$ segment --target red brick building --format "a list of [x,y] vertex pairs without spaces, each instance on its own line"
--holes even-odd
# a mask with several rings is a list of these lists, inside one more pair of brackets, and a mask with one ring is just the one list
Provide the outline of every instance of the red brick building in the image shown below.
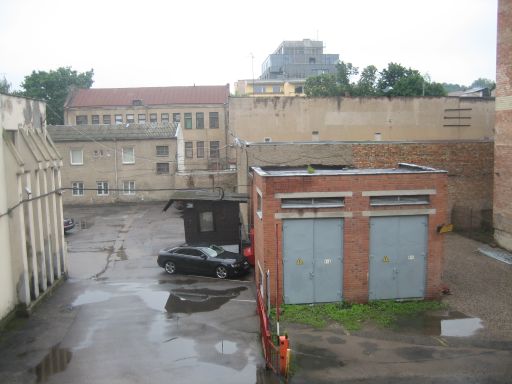
[[256,281],[261,290],[270,297],[270,302],[303,303],[344,301],[361,302],[377,299],[438,298],[441,288],[443,253],[443,235],[437,231],[443,224],[447,224],[447,172],[409,164],[400,164],[397,168],[375,169],[357,169],[337,166],[293,167],[252,167],[252,212],[255,237]]
[[512,0],[500,0],[498,7],[497,63],[496,84],[496,111],[495,130],[494,195],[493,207],[495,236],[498,243],[503,247],[512,250],[512,166],[512,45]]

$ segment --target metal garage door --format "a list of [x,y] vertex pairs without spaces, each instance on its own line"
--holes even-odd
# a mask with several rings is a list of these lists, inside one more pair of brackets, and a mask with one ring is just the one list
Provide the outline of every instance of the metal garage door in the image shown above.
[[343,221],[342,219],[294,219],[283,221],[283,271],[284,301],[289,304],[327,302],[340,301],[342,297]]
[[399,217],[376,217],[370,219],[370,253],[369,276],[369,300],[384,299],[424,298],[425,286],[427,243],[427,232],[428,220],[427,216],[401,216]]

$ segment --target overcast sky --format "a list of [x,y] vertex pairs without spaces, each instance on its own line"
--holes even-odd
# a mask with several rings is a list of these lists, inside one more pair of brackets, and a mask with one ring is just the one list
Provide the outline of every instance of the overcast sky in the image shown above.
[[0,0],[0,79],[3,75],[16,88],[32,70],[49,70],[68,65],[81,72],[94,68],[94,87],[124,87],[231,84],[240,79],[249,79],[260,76],[262,62],[284,40],[318,39],[324,41],[325,53],[338,53],[341,60],[352,63],[361,69],[373,63],[380,71],[391,61],[429,74],[433,81],[468,85],[479,76],[495,80],[497,0],[317,0],[313,1],[291,0],[228,0],[176,0]]

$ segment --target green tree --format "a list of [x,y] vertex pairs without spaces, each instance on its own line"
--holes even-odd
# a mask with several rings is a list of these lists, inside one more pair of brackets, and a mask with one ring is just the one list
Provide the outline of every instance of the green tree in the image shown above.
[[69,92],[73,87],[80,88],[90,88],[93,83],[93,77],[94,73],[93,69],[87,72],[79,73],[71,69],[71,67],[61,67],[56,70],[44,71],[33,71],[31,75],[25,77],[24,82],[21,84],[23,96],[36,98],[45,100],[47,103],[47,120],[48,124],[58,125],[63,124],[64,104]]
[[307,97],[330,97],[339,95],[339,88],[336,82],[336,76],[332,74],[320,74],[322,75],[314,76],[307,78],[304,87],[304,91]]
[[388,64],[388,67],[382,70],[379,75],[380,75],[377,85],[377,88],[382,91],[386,89],[392,88],[394,89],[396,83],[407,75],[407,69],[403,66],[397,63],[392,62]]
[[358,68],[352,65],[352,63],[346,63],[342,61],[336,65],[336,82],[338,86],[338,91],[339,95],[351,94],[354,88],[353,82],[351,81],[352,77],[358,75]]
[[378,69],[374,65],[370,65],[365,67],[361,73],[359,80],[355,89],[355,94],[359,96],[372,96],[376,95],[377,91],[377,77]]
[[11,83],[9,83],[5,77],[5,76],[1,79],[0,80],[0,93],[9,94],[10,94],[11,87]]
[[458,84],[450,83],[442,83],[442,85],[446,93],[460,91],[464,91],[468,89],[466,86]]
[[489,79],[483,78],[478,78],[477,80],[473,81],[473,82],[470,86],[470,88],[476,88],[478,87],[487,88],[491,91],[495,89],[496,85],[497,84],[493,81]]

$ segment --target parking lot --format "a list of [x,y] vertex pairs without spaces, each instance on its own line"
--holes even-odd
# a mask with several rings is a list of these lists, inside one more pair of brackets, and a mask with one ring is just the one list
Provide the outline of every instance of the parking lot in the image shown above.
[[179,211],[162,212],[162,205],[156,204],[65,208],[65,216],[75,218],[76,228],[67,235],[69,258],[69,279],[39,306],[31,318],[14,322],[11,330],[3,335],[0,344],[0,383],[165,383],[208,383],[215,381],[226,383],[269,383],[275,380],[264,368],[259,341],[253,278],[252,274],[236,280],[221,280],[211,277],[184,275],[168,275],[155,263],[158,249],[184,241],[183,226]]

